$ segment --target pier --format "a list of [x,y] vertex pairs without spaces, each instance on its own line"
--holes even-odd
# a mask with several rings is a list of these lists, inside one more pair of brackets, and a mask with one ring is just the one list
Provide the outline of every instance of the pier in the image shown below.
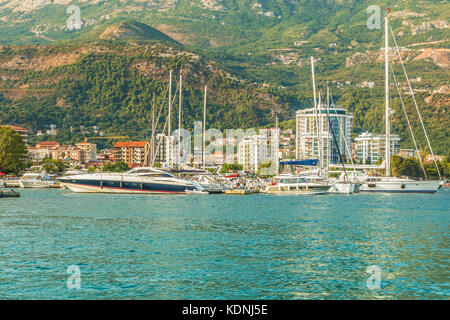
[[232,190],[227,190],[226,189],[225,194],[230,195],[246,195],[251,194],[260,193],[260,190],[258,189],[230,189]]

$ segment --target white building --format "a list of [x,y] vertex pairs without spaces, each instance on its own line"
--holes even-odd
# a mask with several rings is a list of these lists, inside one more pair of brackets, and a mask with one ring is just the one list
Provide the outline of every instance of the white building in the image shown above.
[[97,157],[97,145],[92,143],[84,142],[79,143],[75,144],[76,147],[84,151],[85,155],[85,161],[87,162],[92,161],[96,161]]
[[[333,131],[335,136],[339,150],[346,159],[351,158],[349,153],[351,138],[351,129],[353,114],[338,106],[328,110],[330,121],[328,121],[326,105],[322,105],[320,113],[313,108],[298,110],[296,114],[296,159],[320,159],[319,148],[319,135],[318,124],[321,123],[323,154],[324,163],[336,164],[340,162],[338,149],[333,138]],[[328,160],[328,153],[330,156]]]
[[258,166],[262,163],[267,163],[270,161],[275,163],[275,170],[278,171],[279,155],[279,129],[260,129],[260,134],[258,135],[244,137],[238,144],[238,163],[243,165],[243,169],[255,172],[258,172]]
[[157,134],[155,138],[155,161],[166,166],[172,167],[174,164],[174,136],[169,136],[162,134]]
[[[356,156],[357,161],[363,164],[376,164],[380,160],[384,160],[385,157],[386,135],[377,134],[373,134],[368,132],[364,132],[355,139],[357,151]],[[390,134],[390,144],[391,142],[390,151],[391,155],[394,154],[399,154],[400,148],[399,150],[400,137],[395,134]]]

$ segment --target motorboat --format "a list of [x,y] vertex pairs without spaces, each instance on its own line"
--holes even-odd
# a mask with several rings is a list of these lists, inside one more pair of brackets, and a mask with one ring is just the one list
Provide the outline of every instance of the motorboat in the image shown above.
[[185,194],[191,191],[204,191],[197,186],[191,181],[176,178],[175,176],[168,172],[150,167],[138,167],[124,173],[99,173],[64,176],[58,179],[62,184],[74,192],[79,193],[121,193],[144,194]]
[[328,184],[320,180],[321,177],[311,176],[278,175],[274,177],[274,179],[270,185],[268,185],[264,191],[265,193],[276,194],[297,195],[326,194],[330,188]]
[[47,188],[48,186],[48,182],[44,180],[44,175],[41,173],[25,173],[19,181],[19,187],[22,188]]
[[197,178],[197,181],[201,187],[205,189],[208,193],[213,194],[220,194],[225,192],[229,187],[223,184],[212,176],[208,175],[202,175]]

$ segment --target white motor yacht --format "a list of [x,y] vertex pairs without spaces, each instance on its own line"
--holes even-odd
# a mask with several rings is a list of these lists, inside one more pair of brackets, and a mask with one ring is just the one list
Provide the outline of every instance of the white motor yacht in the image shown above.
[[149,167],[139,167],[124,173],[98,173],[67,176],[59,178],[60,182],[65,186],[74,192],[79,193],[122,193],[145,194],[185,194],[190,191],[202,190],[191,181],[179,179],[173,175],[165,171]]
[[276,194],[297,195],[301,195],[322,194],[326,194],[330,187],[328,184],[324,183],[322,177],[312,176],[305,176],[283,175],[279,175],[274,177],[272,184],[267,186],[265,190],[266,193]]

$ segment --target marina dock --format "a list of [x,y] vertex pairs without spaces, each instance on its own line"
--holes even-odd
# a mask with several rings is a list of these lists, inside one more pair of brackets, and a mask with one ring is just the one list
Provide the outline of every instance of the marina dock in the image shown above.
[[230,195],[245,195],[258,193],[261,191],[258,189],[230,189],[232,190],[227,190],[226,189],[225,194]]

